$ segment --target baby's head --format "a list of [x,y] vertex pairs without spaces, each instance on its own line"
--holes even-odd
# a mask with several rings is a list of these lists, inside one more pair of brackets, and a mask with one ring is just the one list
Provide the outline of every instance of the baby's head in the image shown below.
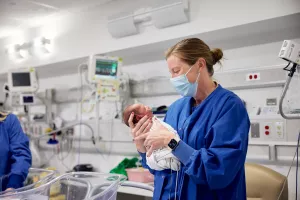
[[152,117],[153,115],[153,114],[150,107],[146,106],[142,104],[134,104],[129,106],[124,110],[123,115],[123,120],[126,125],[129,126],[129,125],[128,121],[131,113],[134,113],[133,123],[135,124],[146,115],[149,117]]

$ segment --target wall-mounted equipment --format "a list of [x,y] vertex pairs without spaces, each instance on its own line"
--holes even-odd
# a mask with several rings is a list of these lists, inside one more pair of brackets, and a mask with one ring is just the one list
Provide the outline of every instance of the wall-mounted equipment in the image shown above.
[[283,59],[289,62],[296,63],[296,64],[300,65],[300,44],[297,43],[293,41],[289,40],[284,40],[284,41],[282,45],[281,49],[278,56]]
[[33,105],[35,102],[35,96],[32,94],[20,94],[20,105]]
[[9,71],[8,74],[8,83],[10,90],[10,92],[19,93],[33,93],[37,91],[38,89],[38,83],[35,69],[33,68],[24,68],[26,69],[21,69]]
[[275,116],[265,116],[261,117],[259,116],[255,117],[251,117],[250,136],[252,141],[254,138],[255,140],[268,141],[285,141],[287,140],[287,136],[285,128],[286,128],[287,123],[285,119],[284,119],[279,115]]
[[[281,114],[283,118],[288,119],[300,119],[300,115],[296,114],[297,115],[288,115],[284,113],[283,108],[283,101],[284,99],[290,84],[295,72],[300,70],[300,45],[290,40],[284,40],[283,44],[279,53],[279,57],[289,62],[287,66],[283,69],[289,72],[288,77],[284,86],[280,100],[279,107],[280,114]],[[289,68],[290,64],[293,66]]]
[[127,36],[134,35],[138,33],[138,29],[136,24],[134,20],[134,17],[132,13],[125,13],[127,14],[122,13],[122,14],[108,17],[108,22],[107,27],[109,32],[113,37],[118,38]]
[[188,1],[180,0],[166,0],[162,1],[160,0],[156,0],[152,12],[152,17],[153,23],[156,28],[164,28],[184,23],[186,23],[189,21],[188,12]]
[[142,25],[153,25],[157,28],[164,28],[188,22],[189,20],[188,12],[189,12],[188,0],[155,0],[150,2],[153,3],[146,8],[142,8],[129,13],[122,13],[108,17],[108,22],[107,27],[109,32],[113,37],[118,38],[138,34]]
[[118,78],[120,74],[120,69],[122,65],[122,59],[118,57],[97,56],[96,56],[94,56],[96,55],[90,56],[89,61],[88,69],[89,77],[89,81],[92,83],[96,83],[100,80],[105,79],[118,79]]
[[[287,120],[283,118],[278,114],[273,114],[271,113],[266,115],[261,114],[263,115],[250,116],[251,125],[250,127],[250,131],[249,138],[250,136],[250,141],[256,141],[265,142],[280,141],[282,142],[293,141],[297,139],[297,135],[295,134],[288,134],[296,131],[299,127],[300,120]],[[278,107],[277,110],[278,112]]]

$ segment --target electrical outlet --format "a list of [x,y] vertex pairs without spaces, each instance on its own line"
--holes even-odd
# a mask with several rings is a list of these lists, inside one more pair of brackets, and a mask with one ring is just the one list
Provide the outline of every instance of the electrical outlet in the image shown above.
[[284,137],[284,131],[283,122],[275,122],[275,127],[276,137],[280,139],[283,139]]
[[250,74],[246,74],[246,81],[255,81],[260,80],[260,73],[248,73]]

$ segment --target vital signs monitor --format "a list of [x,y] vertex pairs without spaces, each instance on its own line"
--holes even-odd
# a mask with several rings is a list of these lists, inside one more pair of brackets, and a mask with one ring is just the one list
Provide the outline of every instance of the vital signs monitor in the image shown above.
[[36,72],[34,68],[27,68],[25,69],[19,69],[11,71],[8,72],[8,82],[9,88],[11,92],[20,93],[27,93],[36,92],[38,88],[38,84],[36,74]]
[[97,56],[90,56],[89,61],[89,81],[93,83],[95,83],[102,79],[118,79],[119,77],[120,71],[120,67],[122,63],[121,59],[117,57]]

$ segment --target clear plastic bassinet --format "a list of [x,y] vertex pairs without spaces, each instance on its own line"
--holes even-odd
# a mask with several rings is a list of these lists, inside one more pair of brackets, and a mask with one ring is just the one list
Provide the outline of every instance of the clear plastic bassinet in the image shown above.
[[0,195],[0,199],[19,200],[116,200],[118,187],[122,182],[126,180],[126,177],[121,175],[109,174],[90,172],[74,172],[72,173],[68,173],[60,176],[42,184],[32,184],[16,190],[4,193],[5,194]]
[[[22,188],[16,189],[15,188],[14,192],[21,191],[34,187],[36,187],[45,183],[46,183],[55,178],[56,172],[52,170],[40,169],[34,168],[30,168],[29,171],[28,175],[26,179],[23,184],[24,185]],[[11,175],[12,174],[6,174],[8,175],[1,176],[0,179],[0,197],[6,193],[6,192],[2,191],[6,188],[2,188],[3,185],[7,183]]]

